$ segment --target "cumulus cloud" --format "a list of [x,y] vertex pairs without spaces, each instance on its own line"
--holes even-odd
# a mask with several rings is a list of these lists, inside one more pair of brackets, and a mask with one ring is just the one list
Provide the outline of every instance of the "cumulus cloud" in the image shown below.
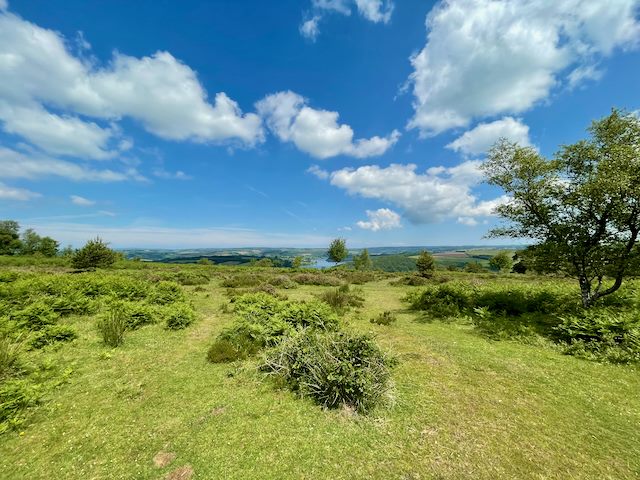
[[134,168],[128,168],[123,171],[116,171],[109,169],[96,169],[71,162],[41,155],[22,153],[8,148],[0,147],[0,178],[10,178],[35,179],[47,177],[60,177],[75,181],[88,181],[113,182],[130,180],[141,181],[148,180]]
[[[472,119],[506,113],[521,113],[548,97],[553,88],[566,82],[575,84],[587,78],[594,78],[594,70],[587,67],[599,58],[606,57],[618,48],[629,49],[637,46],[640,35],[640,26],[636,18],[640,0],[616,0],[612,2],[585,0],[543,1],[536,0],[442,0],[427,16],[427,42],[424,48],[410,59],[414,70],[410,78],[413,88],[415,114],[409,124],[409,128],[418,128],[423,135],[434,135],[451,128],[466,127]],[[565,78],[573,70],[573,77]]]
[[520,121],[511,117],[504,117],[503,119],[488,123],[481,123],[471,130],[468,131],[448,145],[446,147],[469,156],[484,155],[497,140],[501,138],[505,138],[522,146],[530,146],[529,127]]
[[381,208],[375,211],[367,210],[366,214],[369,220],[365,221],[359,221],[355,224],[360,228],[375,231],[392,229],[401,227],[401,218],[399,214],[387,208]]
[[[0,13],[0,118],[6,131],[20,135],[51,154],[73,155],[84,158],[107,158],[106,144],[113,132],[81,118],[88,117],[103,121],[116,121],[126,116],[140,123],[148,131],[164,139],[206,142],[220,142],[233,141],[251,145],[262,140],[263,135],[260,118],[254,113],[243,114],[236,102],[221,91],[210,101],[195,72],[168,52],[162,51],[140,58],[129,56],[116,52],[109,64],[102,66],[90,63],[72,54],[59,33],[38,26],[10,13]],[[47,111],[45,107],[54,107],[65,112],[67,116],[59,116]]]
[[359,14],[365,19],[374,23],[382,23],[386,24],[390,21],[394,8],[394,3],[390,0],[312,0],[312,4],[314,15],[302,23],[299,28],[300,33],[305,37],[314,41],[319,34],[319,22],[326,13],[338,13],[346,16],[350,16],[352,12],[352,6],[355,6]]
[[73,204],[80,206],[91,206],[95,205],[96,202],[92,200],[76,195],[71,195],[70,198]]
[[491,216],[496,206],[507,200],[505,196],[487,200],[479,200],[471,189],[483,180],[479,161],[466,161],[454,167],[432,167],[424,173],[418,173],[416,164],[393,164],[385,168],[375,165],[364,166],[356,169],[347,168],[335,171],[330,174],[330,183],[354,195],[381,200],[392,204],[402,209],[405,217],[414,224],[434,223],[449,218],[471,218]]
[[9,133],[19,135],[48,153],[55,155],[66,155],[76,157],[92,159],[105,159],[113,157],[117,152],[107,151],[107,145],[113,133],[111,128],[103,128],[92,122],[85,122],[74,116],[60,116],[47,111],[39,105],[33,105],[29,107],[8,105],[0,100],[0,119],[4,121],[4,130]]
[[309,173],[313,175],[322,180],[324,180],[328,179],[330,175],[328,171],[321,168],[317,165],[313,165],[307,169],[307,173]]
[[310,39],[314,42],[319,34],[319,26],[320,16],[316,15],[315,14],[312,18],[303,22],[300,27],[300,32],[304,37]]
[[26,201],[41,197],[41,194],[24,189],[12,187],[0,182],[0,199],[7,200]]
[[354,140],[354,133],[352,128],[345,124],[339,124],[338,120],[339,116],[338,112],[314,109],[308,106],[305,98],[291,91],[273,93],[256,104],[257,110],[265,120],[268,127],[280,140],[293,142],[297,148],[319,159],[324,159],[340,155],[344,155],[360,158],[382,155],[397,142],[400,135],[396,129],[386,137],[375,136],[371,138]]

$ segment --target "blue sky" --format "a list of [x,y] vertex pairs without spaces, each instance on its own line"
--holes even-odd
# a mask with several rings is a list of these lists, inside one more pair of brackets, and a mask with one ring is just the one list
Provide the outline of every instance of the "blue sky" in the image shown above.
[[537,148],[546,155],[583,137],[590,121],[605,115],[614,107],[637,111],[640,79],[640,0],[452,0],[441,2],[409,0],[157,1],[0,1],[0,215],[74,245],[99,234],[117,247],[325,246],[332,237],[344,236],[351,246],[496,244],[482,237],[496,221],[491,209],[505,199],[500,192],[483,184],[478,167],[488,146],[502,136]]

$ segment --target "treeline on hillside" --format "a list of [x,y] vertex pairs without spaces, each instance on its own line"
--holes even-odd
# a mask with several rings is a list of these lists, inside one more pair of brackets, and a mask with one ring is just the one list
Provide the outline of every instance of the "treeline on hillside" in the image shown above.
[[61,253],[73,253],[70,247],[63,252],[59,251],[60,243],[50,237],[38,235],[33,229],[27,229],[20,233],[20,227],[19,223],[13,220],[2,220],[0,223],[0,255],[7,255],[11,256],[20,255],[41,255],[47,257],[53,257]]

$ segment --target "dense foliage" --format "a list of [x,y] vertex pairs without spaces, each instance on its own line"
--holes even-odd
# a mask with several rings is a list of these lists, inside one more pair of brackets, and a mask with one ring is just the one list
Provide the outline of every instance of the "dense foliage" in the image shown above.
[[98,238],[89,241],[81,248],[75,252],[72,258],[72,266],[77,269],[104,268],[113,265],[118,258],[118,254],[109,248],[107,243],[98,237]]
[[337,238],[332,241],[328,249],[327,254],[327,260],[331,262],[338,263],[344,261],[348,255],[348,251],[346,245],[346,240],[341,238]]
[[493,230],[491,235],[533,239],[538,242],[527,250],[538,271],[562,272],[577,279],[580,287],[583,307],[588,308],[601,298],[618,290],[626,277],[637,271],[640,254],[637,244],[640,226],[640,117],[614,110],[609,116],[594,122],[589,129],[590,138],[571,145],[563,146],[552,160],[545,159],[534,147],[523,147],[505,140],[498,142],[491,150],[483,167],[489,183],[501,187],[512,199],[496,208],[497,213],[507,221],[507,225]]

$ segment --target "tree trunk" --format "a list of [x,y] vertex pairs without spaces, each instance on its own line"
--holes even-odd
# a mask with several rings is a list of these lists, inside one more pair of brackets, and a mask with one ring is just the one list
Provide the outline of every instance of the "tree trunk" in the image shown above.
[[593,303],[593,299],[591,293],[591,284],[588,279],[584,276],[579,276],[579,280],[581,292],[582,304],[584,308],[590,308]]

